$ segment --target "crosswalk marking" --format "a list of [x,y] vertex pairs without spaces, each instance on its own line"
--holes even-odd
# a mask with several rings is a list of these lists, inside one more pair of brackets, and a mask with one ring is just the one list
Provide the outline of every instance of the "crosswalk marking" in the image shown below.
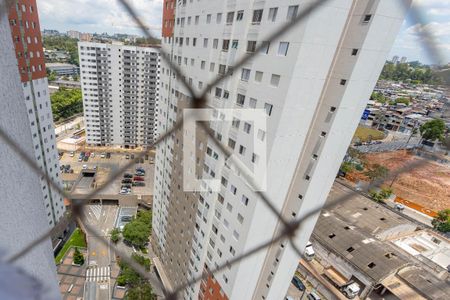
[[102,282],[107,281],[110,277],[110,268],[111,267],[108,266],[104,267],[92,267],[87,269],[86,272],[86,281],[89,282]]
[[101,215],[102,207],[100,204],[93,204],[89,205],[89,207],[92,212],[96,218],[98,220],[99,220]]

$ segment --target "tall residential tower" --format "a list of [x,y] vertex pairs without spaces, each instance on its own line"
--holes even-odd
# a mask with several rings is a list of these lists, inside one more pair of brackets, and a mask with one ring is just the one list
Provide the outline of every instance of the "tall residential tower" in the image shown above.
[[[163,48],[172,62],[180,66],[189,85],[198,91],[206,87],[212,78],[227,71],[240,58],[255,52],[258,45],[263,46],[254,57],[220,83],[208,90],[208,104],[213,110],[214,122],[209,122],[218,139],[251,170],[259,164],[267,164],[267,186],[264,192],[283,217],[290,222],[315,209],[320,209],[324,203],[367,101],[378,78],[405,14],[400,1],[380,0],[328,0],[291,30],[268,42],[267,35],[292,20],[316,0],[270,0],[264,1],[202,0],[197,1],[164,1],[164,17],[175,13],[173,28],[165,27],[171,21],[163,19]],[[180,129],[157,147],[152,243],[173,286],[185,283],[187,279],[205,273],[209,278],[185,289],[182,296],[187,299],[280,299],[284,297],[296,269],[299,257],[288,242],[283,240],[214,274],[211,270],[271,239],[282,231],[283,224],[267,207],[236,169],[226,161],[222,152],[201,130],[197,130],[195,139],[182,139],[186,129]],[[160,103],[158,119],[159,133],[169,130],[193,100],[174,73],[163,63],[161,67]],[[267,121],[266,128],[248,120],[245,113],[235,112],[231,122],[224,122],[225,114],[223,109],[265,110]],[[298,248],[304,249],[316,222],[319,212],[304,221],[294,240]],[[183,174],[205,180],[202,185],[205,191],[184,192]],[[220,180],[220,189],[216,193],[206,180]],[[264,156],[256,145],[266,143],[267,160],[260,159]],[[195,150],[183,157],[183,148],[193,144]]]
[[127,148],[150,145],[154,139],[156,110],[159,90],[159,52],[154,48],[97,43],[79,42],[78,47],[80,63],[80,71],[87,138],[87,144],[101,146],[117,145]]
[[[59,158],[56,146],[56,142],[47,77],[46,73],[43,49],[36,0],[16,0],[9,13],[9,20],[12,38],[14,45],[26,105],[28,114],[29,124],[31,128],[33,141],[34,151],[33,155],[41,168],[53,181],[61,185],[61,181],[59,178]],[[45,207],[49,225],[54,226],[64,214],[65,208],[62,197],[54,190],[46,180],[42,176],[41,181],[43,203]]]

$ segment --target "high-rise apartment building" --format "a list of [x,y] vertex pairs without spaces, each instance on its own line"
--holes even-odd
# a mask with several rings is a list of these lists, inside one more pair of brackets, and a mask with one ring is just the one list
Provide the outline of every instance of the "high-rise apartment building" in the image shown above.
[[[45,66],[43,49],[39,21],[37,5],[35,0],[16,0],[9,13],[9,20],[12,38],[15,49],[18,66],[21,79],[25,102],[32,134],[34,149],[33,154],[42,170],[55,182],[61,184],[59,177],[59,158],[56,143],[51,105]],[[49,225],[54,226],[63,215],[65,208],[62,197],[54,190],[46,180],[42,176],[41,181],[43,203],[45,207]]]
[[[292,20],[314,1],[287,0],[249,1],[200,0],[196,1],[164,1],[164,16],[175,13],[174,27],[164,30],[167,19],[163,21],[163,47],[168,58],[183,70],[183,77],[194,90],[202,90],[217,74],[223,74],[240,58],[255,52],[258,45],[263,45],[255,56],[220,83],[208,90],[209,102],[215,119],[210,125],[218,139],[251,170],[259,164],[267,164],[267,184],[265,193],[282,216],[289,222],[324,204],[341,162],[405,15],[401,2],[388,0],[328,1],[292,29],[269,42],[267,35]],[[299,257],[285,239],[213,274],[209,271],[273,238],[282,231],[283,225],[234,168],[225,162],[225,157],[211,139],[198,128],[195,139],[182,140],[186,129],[180,129],[157,146],[155,174],[155,193],[153,201],[153,247],[161,260],[166,274],[174,287],[185,282],[188,278],[208,273],[207,279],[187,288],[181,295],[186,299],[280,299],[284,297],[296,269]],[[158,127],[160,133],[169,129],[193,100],[168,65],[162,62]],[[267,121],[266,130],[247,120],[244,113],[235,113],[232,122],[221,122],[225,117],[224,109],[265,110]],[[294,241],[298,248],[304,249],[318,217],[319,212],[304,221]],[[183,167],[192,164],[196,167],[187,171],[190,177],[204,179],[202,186],[206,192],[183,192]],[[256,145],[266,143],[267,161],[263,161]],[[206,180],[220,180],[220,191],[215,193]],[[196,150],[183,157],[183,147],[193,144]]]
[[159,91],[159,52],[154,48],[130,46],[119,44],[111,44],[79,42],[78,46],[80,63],[80,71],[87,138],[88,145],[119,145],[125,148],[132,148],[149,145],[154,141],[155,121],[158,95]]

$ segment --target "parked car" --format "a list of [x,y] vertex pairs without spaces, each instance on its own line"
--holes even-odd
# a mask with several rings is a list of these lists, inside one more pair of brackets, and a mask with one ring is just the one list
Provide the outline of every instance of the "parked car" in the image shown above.
[[85,156],[88,157],[90,157],[91,153],[90,152],[86,152]]
[[125,157],[127,159],[131,158],[130,157],[129,154],[126,154]]
[[123,184],[131,184],[132,182],[132,180],[128,178],[124,179],[120,182]]
[[312,292],[308,294],[307,297],[309,300],[321,300],[320,296],[319,296],[314,292]]
[[83,161],[83,157],[80,156],[78,159],[78,163],[79,162]]
[[145,173],[145,169],[142,167],[136,167],[136,171],[140,171]]
[[138,176],[145,176],[145,173],[143,172],[137,171],[139,172],[135,172],[135,175]]
[[80,151],[80,156],[84,157],[85,156],[85,152],[83,150],[81,153]]
[[133,175],[129,173],[126,173],[122,176],[125,178],[133,178]]
[[74,157],[74,153],[75,155],[74,151],[71,151],[69,156],[72,157]]
[[135,158],[134,154],[131,154],[131,159],[134,159]]
[[395,208],[400,211],[404,210],[405,206],[402,204],[397,204],[396,203]]
[[83,161],[87,162],[89,158],[88,156],[84,156]]
[[130,183],[126,184],[122,184],[121,189],[125,188],[128,189],[132,187],[132,184],[128,184]]
[[136,176],[132,179],[135,181],[144,181],[144,178],[139,176]]
[[298,290],[303,291],[305,290],[305,285],[303,283],[298,277],[294,276],[291,281],[292,283]]
[[133,181],[132,185],[134,186],[143,187],[145,186],[145,182],[141,181]]
[[102,153],[101,153],[100,157],[103,158],[104,158],[106,157],[106,153],[104,152]]
[[109,153],[106,153],[106,157],[108,160],[111,156],[111,153],[107,152]]
[[84,170],[88,169],[87,165],[85,163],[82,167],[83,171]]
[[128,194],[132,191],[129,191],[129,189],[125,187],[121,188],[121,189],[119,193],[120,194]]
[[95,156],[95,153],[93,151],[90,156],[92,158],[96,157]]

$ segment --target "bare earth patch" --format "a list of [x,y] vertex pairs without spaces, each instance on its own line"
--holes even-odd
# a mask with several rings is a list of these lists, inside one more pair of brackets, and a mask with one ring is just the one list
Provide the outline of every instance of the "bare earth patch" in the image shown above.
[[[450,208],[450,169],[448,166],[427,160],[417,168],[406,173],[399,175],[392,186],[395,194],[400,197],[436,211],[441,210],[446,208]],[[401,168],[407,165],[423,159],[407,153],[406,151],[396,151],[387,153],[372,153],[366,155],[367,161],[373,164],[377,163],[386,167],[392,172]]]

